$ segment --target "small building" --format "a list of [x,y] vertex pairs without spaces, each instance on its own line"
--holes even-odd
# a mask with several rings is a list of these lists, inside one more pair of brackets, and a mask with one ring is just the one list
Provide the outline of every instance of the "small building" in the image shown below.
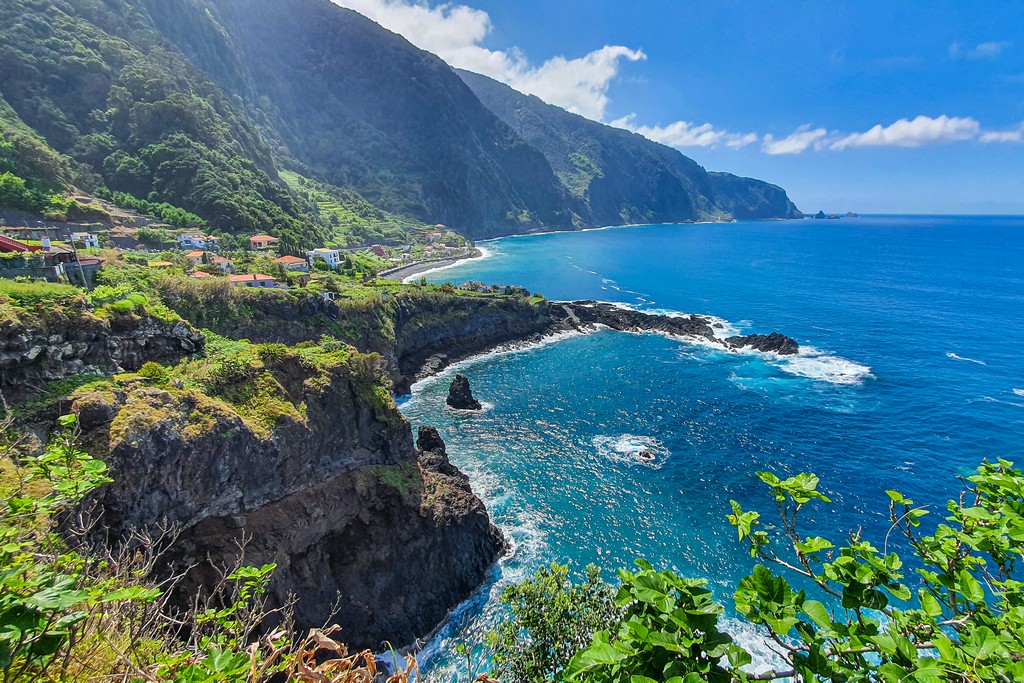
[[214,276],[208,273],[201,271],[197,271],[192,273],[191,277],[197,279],[202,279],[213,278]]
[[81,243],[86,248],[99,249],[99,241],[97,235],[85,232],[76,232],[71,234],[72,241]]
[[269,235],[261,234],[249,237],[250,248],[254,250],[260,250],[269,249],[275,247],[280,240],[277,238]]
[[286,255],[275,259],[271,262],[281,265],[286,271],[301,272],[309,272],[309,265],[305,259],[290,255]]
[[341,263],[342,259],[340,250],[324,248],[318,248],[306,253],[311,263],[316,259],[322,260],[331,268],[337,268]]
[[263,274],[256,273],[256,274],[233,275],[228,279],[234,287],[243,286],[257,288],[274,288],[278,285],[273,277]]
[[433,231],[435,232],[430,232],[426,235],[431,242],[438,241],[442,238],[442,233],[437,231]]
[[185,255],[187,259],[188,258],[193,264],[198,265],[202,264],[204,261],[204,257],[207,252],[200,250],[194,250]]
[[214,266],[223,273],[234,273],[234,265],[232,260],[225,257],[217,256],[213,256],[209,259],[209,263]]
[[215,249],[219,247],[218,241],[216,237],[196,233],[194,234],[179,235],[176,239],[180,246],[185,247],[190,247],[200,249]]

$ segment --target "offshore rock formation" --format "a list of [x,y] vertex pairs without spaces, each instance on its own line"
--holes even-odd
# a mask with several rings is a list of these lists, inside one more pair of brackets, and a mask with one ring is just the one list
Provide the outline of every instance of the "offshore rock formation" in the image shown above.
[[468,378],[460,374],[457,374],[450,386],[446,404],[450,407],[459,410],[465,410],[478,411],[482,409],[482,405],[473,395],[470,386]]
[[773,352],[782,355],[792,355],[799,352],[799,344],[791,338],[781,334],[774,332],[768,335],[756,334],[729,337],[725,341],[730,348],[738,349],[748,347],[763,352]]
[[192,567],[179,589],[184,596],[210,587],[218,577],[215,567],[231,566],[243,536],[249,539],[245,552],[246,564],[277,563],[270,589],[274,603],[283,604],[290,593],[298,597],[295,619],[300,629],[336,621],[350,647],[379,647],[384,640],[403,645],[427,634],[483,581],[488,569],[504,550],[504,541],[463,475],[448,462],[443,443],[434,430],[421,430],[419,451],[413,447],[411,428],[382,388],[385,379],[378,357],[358,355],[326,366],[305,362],[301,353],[268,349],[267,372],[252,380],[253,385],[273,380],[289,404],[268,424],[265,411],[250,415],[217,398],[192,389],[128,378],[84,388],[73,397],[72,410],[79,414],[87,450],[104,454],[114,481],[98,492],[102,526],[114,541],[133,531],[152,531],[167,522],[183,529],[170,554],[173,568]]
[[167,322],[145,313],[112,313],[106,318],[81,310],[65,308],[48,312],[38,317],[18,316],[0,320],[0,389],[11,387],[15,390],[43,386],[46,382],[75,376],[108,374],[139,369],[145,362],[174,360],[203,350],[205,338],[185,321]]

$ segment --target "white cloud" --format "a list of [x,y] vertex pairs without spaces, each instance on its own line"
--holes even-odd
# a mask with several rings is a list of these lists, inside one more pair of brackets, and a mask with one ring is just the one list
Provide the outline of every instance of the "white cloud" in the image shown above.
[[[555,57],[536,65],[516,47],[495,51],[482,45],[493,29],[489,13],[466,5],[432,0],[331,0],[337,4],[355,10],[404,37],[421,48],[434,53],[453,66],[481,73],[593,120],[602,121],[609,103],[608,89],[626,62],[647,59],[642,50],[609,44],[578,58]],[[899,120],[887,126],[879,124],[863,132],[850,134],[803,125],[784,138],[718,129],[709,123],[699,124],[681,120],[663,126],[637,125],[634,113],[610,123],[671,147],[722,147],[738,149],[760,142],[762,152],[772,155],[798,154],[810,149],[839,151],[856,147],[887,146],[911,147],[969,140],[991,143],[1024,143],[1024,122],[1018,128],[1004,131],[983,131],[978,121],[972,117],[926,116]],[[1008,41],[991,41],[972,46],[954,42],[948,49],[951,58],[994,59],[1012,46]]]
[[997,57],[1009,48],[1012,43],[1008,41],[992,41],[978,44],[973,47],[968,47],[958,43],[951,44],[949,48],[949,56],[954,59],[958,58],[977,59],[993,59]]
[[1014,129],[1003,131],[991,131],[982,133],[978,140],[984,143],[1020,143],[1024,142],[1024,121]]
[[715,147],[724,146],[735,150],[757,142],[760,137],[755,133],[735,133],[714,128],[710,123],[696,125],[690,122],[680,120],[665,126],[635,125],[636,114],[630,114],[625,117],[611,122],[610,125],[632,131],[656,142],[676,148],[691,147]]
[[785,138],[777,139],[768,133],[763,138],[762,151],[771,155],[798,154],[813,146],[816,150],[821,148],[828,133],[826,129],[822,128],[811,129],[809,123],[797,128],[794,132]]
[[978,121],[970,117],[949,117],[944,115],[934,118],[921,115],[912,120],[900,119],[888,126],[876,125],[867,131],[848,135],[837,140],[830,145],[830,149],[841,150],[851,147],[887,146],[912,147],[968,140],[978,137],[981,129]]
[[643,60],[647,56],[641,51],[622,46],[607,45],[580,58],[555,57],[538,66],[534,64],[517,48],[506,50],[491,50],[480,45],[493,28],[487,12],[463,5],[448,3],[433,5],[421,0],[332,0],[337,4],[355,10],[391,30],[400,34],[419,47],[436,54],[453,66],[484,74],[503,82],[522,92],[535,95],[548,102],[595,120],[601,120],[609,103],[608,90],[613,79],[618,75],[622,62]]

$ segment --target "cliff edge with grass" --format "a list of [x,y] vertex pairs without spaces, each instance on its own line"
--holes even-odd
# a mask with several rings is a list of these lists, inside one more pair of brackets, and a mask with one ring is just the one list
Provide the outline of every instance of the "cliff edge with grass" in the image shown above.
[[105,463],[111,478],[80,509],[94,511],[93,541],[104,547],[132,546],[145,538],[176,536],[155,569],[162,578],[182,573],[173,600],[184,615],[196,595],[210,591],[240,560],[249,565],[277,565],[268,587],[272,607],[292,606],[295,627],[307,629],[336,623],[342,627],[341,638],[351,647],[380,649],[385,641],[400,647],[428,634],[481,584],[506,545],[464,475],[451,465],[437,431],[423,427],[416,445],[410,425],[396,407],[384,359],[329,337],[293,344],[256,344],[200,332],[152,293],[104,286],[88,294],[67,285],[4,282],[0,297],[4,395],[21,394],[13,409],[23,427],[42,435],[60,412],[77,414],[82,448]]

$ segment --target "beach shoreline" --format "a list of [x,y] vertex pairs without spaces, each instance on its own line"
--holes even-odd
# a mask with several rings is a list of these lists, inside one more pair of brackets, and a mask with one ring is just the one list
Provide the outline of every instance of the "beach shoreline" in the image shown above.
[[476,246],[469,255],[423,261],[395,268],[379,273],[378,277],[407,283],[414,278],[445,269],[467,261],[485,258],[491,254],[486,250]]

